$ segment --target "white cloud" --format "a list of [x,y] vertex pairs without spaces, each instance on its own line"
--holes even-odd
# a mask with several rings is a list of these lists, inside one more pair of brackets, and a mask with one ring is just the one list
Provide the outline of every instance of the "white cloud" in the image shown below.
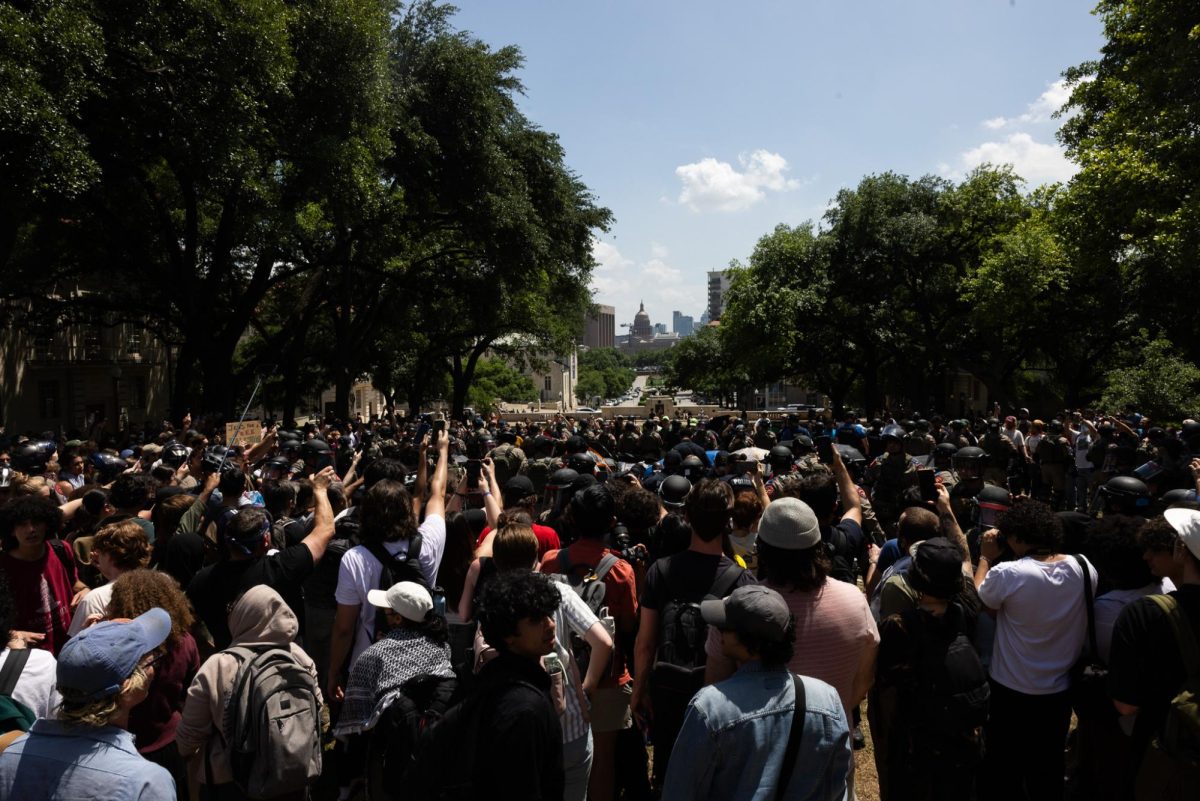
[[710,157],[694,163],[678,166],[675,172],[683,184],[677,201],[697,212],[719,211],[726,212],[743,210],[763,201],[767,191],[789,191],[800,186],[802,182],[785,176],[789,168],[786,159],[779,154],[759,149],[746,156],[742,154],[738,159],[740,170],[728,162],[723,162]]
[[1067,85],[1066,79],[1060,79],[1048,85],[1035,101],[1029,104],[1025,112],[1015,117],[999,116],[984,120],[981,125],[990,130],[1044,123],[1051,120],[1054,114],[1059,111],[1070,98],[1071,90]]
[[595,302],[614,306],[619,334],[627,331],[620,328],[620,323],[631,323],[640,303],[644,302],[653,323],[665,323],[670,331],[672,323],[671,312],[678,310],[699,319],[707,300],[706,275],[698,269],[694,275],[668,262],[668,248],[658,243],[651,243],[650,258],[642,263],[627,257],[612,243],[593,239],[592,252],[598,264],[593,274],[592,287]]
[[1032,185],[1067,180],[1077,171],[1077,167],[1065,157],[1062,149],[1057,145],[1037,142],[1030,134],[1016,131],[1003,140],[986,142],[963,153],[960,158],[965,171],[985,163],[998,165],[1011,164],[1017,173]]

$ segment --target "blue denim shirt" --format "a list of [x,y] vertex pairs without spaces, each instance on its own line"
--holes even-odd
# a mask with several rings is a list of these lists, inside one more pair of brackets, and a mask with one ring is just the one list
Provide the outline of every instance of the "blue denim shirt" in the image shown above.
[[150,762],[137,753],[132,733],[116,727],[67,726],[56,720],[38,719],[29,734],[18,739],[0,755],[0,798],[24,801],[73,801],[87,799],[110,801],[176,801],[175,781],[166,769]]
[[[783,669],[766,669],[757,661],[743,664],[731,678],[700,690],[691,701],[673,750],[664,786],[663,801],[702,799],[709,801],[771,801],[775,796],[795,707],[795,693],[790,673]],[[848,773],[852,756],[849,731],[842,703],[835,689],[819,679],[804,677],[807,712],[795,766],[784,799],[838,801],[846,798]]]

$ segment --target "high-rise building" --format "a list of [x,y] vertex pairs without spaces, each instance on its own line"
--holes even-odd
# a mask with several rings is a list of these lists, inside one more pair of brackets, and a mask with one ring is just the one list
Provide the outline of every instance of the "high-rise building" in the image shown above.
[[690,336],[694,331],[695,325],[694,318],[689,315],[684,315],[678,311],[673,311],[673,330],[681,337]]
[[668,333],[667,328],[665,323],[656,323],[653,327],[655,334],[660,335],[664,335]]
[[594,311],[587,316],[583,344],[590,348],[615,348],[615,307],[606,305],[597,305]]
[[723,313],[725,306],[725,297],[731,282],[730,273],[727,269],[719,271],[708,271],[708,303],[707,312],[710,321],[719,320]]

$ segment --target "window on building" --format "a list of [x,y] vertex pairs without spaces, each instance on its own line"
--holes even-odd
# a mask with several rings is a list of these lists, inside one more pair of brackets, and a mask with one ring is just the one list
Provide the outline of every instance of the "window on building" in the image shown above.
[[53,354],[54,341],[53,334],[49,331],[42,333],[35,334],[34,345],[34,356],[35,360],[47,360],[52,358]]
[[99,359],[101,356],[101,335],[99,326],[93,325],[86,325],[83,331],[83,357],[90,360]]
[[59,381],[38,381],[38,388],[39,408],[41,419],[46,420],[56,419],[60,416],[59,395]]
[[551,376],[547,374],[544,378],[544,390],[549,392],[552,388],[552,380]]
[[126,353],[132,356],[136,356],[140,355],[142,350],[143,334],[140,329],[133,327],[126,328]]

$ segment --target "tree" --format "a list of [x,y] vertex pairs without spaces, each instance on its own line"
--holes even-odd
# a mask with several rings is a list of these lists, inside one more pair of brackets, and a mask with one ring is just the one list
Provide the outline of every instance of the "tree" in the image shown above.
[[578,378],[576,384],[576,396],[579,401],[587,402],[596,397],[607,398],[618,396],[631,386],[636,376],[628,358],[612,348],[590,348],[581,350],[578,357]]
[[1200,300],[1195,271],[1200,261],[1200,137],[1195,136],[1200,120],[1200,6],[1187,0],[1102,0],[1094,11],[1103,19],[1106,41],[1099,58],[1071,68],[1065,74],[1073,91],[1063,113],[1070,113],[1058,135],[1081,170],[1072,180],[1069,201],[1088,234],[1080,244],[1087,259],[1117,265],[1124,291],[1151,326],[1162,331],[1193,361],[1200,359],[1200,332],[1190,321]]
[[500,358],[484,358],[479,360],[468,397],[472,407],[478,412],[495,410],[497,401],[517,403],[527,403],[537,399],[538,393],[531,379],[517,370]]
[[1125,354],[1126,360],[1133,360],[1126,366],[1110,370],[1100,403],[1112,414],[1120,410],[1130,410],[1145,414],[1158,423],[1177,425],[1182,419],[1200,414],[1200,368],[1179,354],[1168,341],[1158,338],[1147,341],[1148,333],[1143,331],[1141,336]]

